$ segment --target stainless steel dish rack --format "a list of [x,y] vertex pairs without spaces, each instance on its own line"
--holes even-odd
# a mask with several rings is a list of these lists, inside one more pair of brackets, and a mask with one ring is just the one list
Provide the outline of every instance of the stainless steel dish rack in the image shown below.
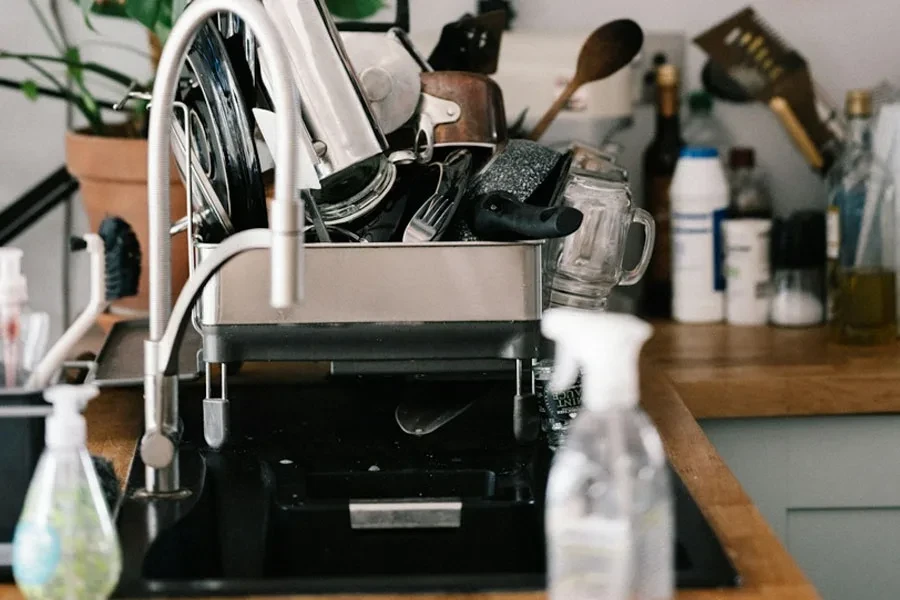
[[[268,250],[251,250],[233,258],[208,282],[198,304],[195,325],[202,336],[205,361],[217,363],[260,360],[325,360],[338,361],[496,359],[530,359],[536,357],[540,339],[541,293],[541,242],[507,243],[441,242],[421,244],[385,243],[323,243],[306,245],[303,304],[288,310],[272,309],[265,295],[269,285]],[[194,249],[200,261],[217,245],[198,243]]]

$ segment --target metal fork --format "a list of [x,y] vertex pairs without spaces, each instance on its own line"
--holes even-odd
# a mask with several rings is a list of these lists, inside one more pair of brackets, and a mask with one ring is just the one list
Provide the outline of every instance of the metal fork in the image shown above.
[[404,232],[403,243],[418,243],[435,241],[443,234],[449,223],[455,198],[443,196],[429,199],[416,211]]
[[417,209],[404,231],[402,239],[404,243],[421,243],[439,240],[447,229],[464,194],[471,164],[471,155],[467,150],[461,149],[448,156],[444,163],[433,163],[429,166],[439,171],[437,191]]

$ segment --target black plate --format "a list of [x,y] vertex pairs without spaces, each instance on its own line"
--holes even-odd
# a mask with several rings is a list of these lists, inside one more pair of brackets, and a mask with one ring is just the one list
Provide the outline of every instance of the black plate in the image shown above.
[[193,144],[217,194],[230,217],[236,231],[268,226],[264,186],[253,136],[253,121],[225,43],[216,27],[209,21],[200,29],[188,55],[185,70],[191,84],[181,86],[179,97],[191,110],[194,120],[192,124]]

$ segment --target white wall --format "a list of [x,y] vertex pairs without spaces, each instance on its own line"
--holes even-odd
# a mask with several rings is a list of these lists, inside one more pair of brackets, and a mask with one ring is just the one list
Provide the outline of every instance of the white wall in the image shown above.
[[[900,21],[900,3],[890,0],[757,0],[753,6],[807,58],[819,83],[830,96],[840,100],[847,88],[872,84],[882,78],[900,76],[895,57],[900,53],[896,26]],[[567,30],[580,37],[609,19],[631,17],[648,30],[684,31],[689,38],[746,5],[746,0],[514,0],[518,28]],[[63,162],[64,105],[49,99],[34,104],[15,92],[0,89],[0,128],[5,142],[0,147],[0,205],[8,203]],[[811,174],[772,116],[762,107],[721,105],[716,109],[738,143],[756,146],[761,166],[769,173],[779,208],[820,205],[823,191],[817,177]],[[59,332],[62,307],[60,282],[63,241],[62,212],[60,208],[15,243],[25,249],[34,306],[52,313]],[[0,49],[49,52],[51,48],[24,0],[7,1],[0,25]],[[413,29],[435,29],[467,10],[474,10],[475,0],[411,0]],[[634,128],[621,138],[628,146],[625,161],[634,175],[636,196],[640,198],[638,159],[653,127],[649,109],[639,109]],[[140,78],[150,75],[144,58],[109,47],[86,46],[84,56],[108,62]],[[146,49],[144,32],[137,26],[97,18],[99,38]],[[81,41],[99,39],[83,25],[80,13],[72,0],[59,0],[73,38]],[[703,54],[692,47],[688,54],[688,87],[696,87]],[[0,77],[16,77],[25,73],[20,65],[0,61]],[[84,217],[76,202],[74,231],[83,231]],[[76,308],[84,304],[84,285],[76,287],[73,303]],[[76,282],[84,279],[85,269],[77,268]],[[44,7],[48,0],[37,0]]]

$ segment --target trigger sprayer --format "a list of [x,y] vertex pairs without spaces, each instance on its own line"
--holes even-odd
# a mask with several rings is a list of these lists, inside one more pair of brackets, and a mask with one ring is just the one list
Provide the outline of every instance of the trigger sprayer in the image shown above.
[[590,411],[611,407],[630,407],[636,405],[639,397],[638,366],[640,352],[643,345],[652,335],[652,326],[635,316],[612,313],[604,313],[566,308],[554,308],[547,311],[542,320],[542,333],[556,343],[555,369],[550,382],[551,391],[558,393],[572,386],[581,372],[582,378],[582,402]]
[[583,410],[579,412],[555,456],[548,480],[545,512],[548,556],[548,592],[551,600],[574,598],[642,599],[673,598],[674,576],[672,505],[664,450],[658,433],[637,405],[639,397],[638,367],[640,350],[653,331],[650,325],[634,316],[555,307],[543,314],[542,333],[556,343],[555,369],[550,380],[551,390],[564,390],[574,384],[580,373]]

